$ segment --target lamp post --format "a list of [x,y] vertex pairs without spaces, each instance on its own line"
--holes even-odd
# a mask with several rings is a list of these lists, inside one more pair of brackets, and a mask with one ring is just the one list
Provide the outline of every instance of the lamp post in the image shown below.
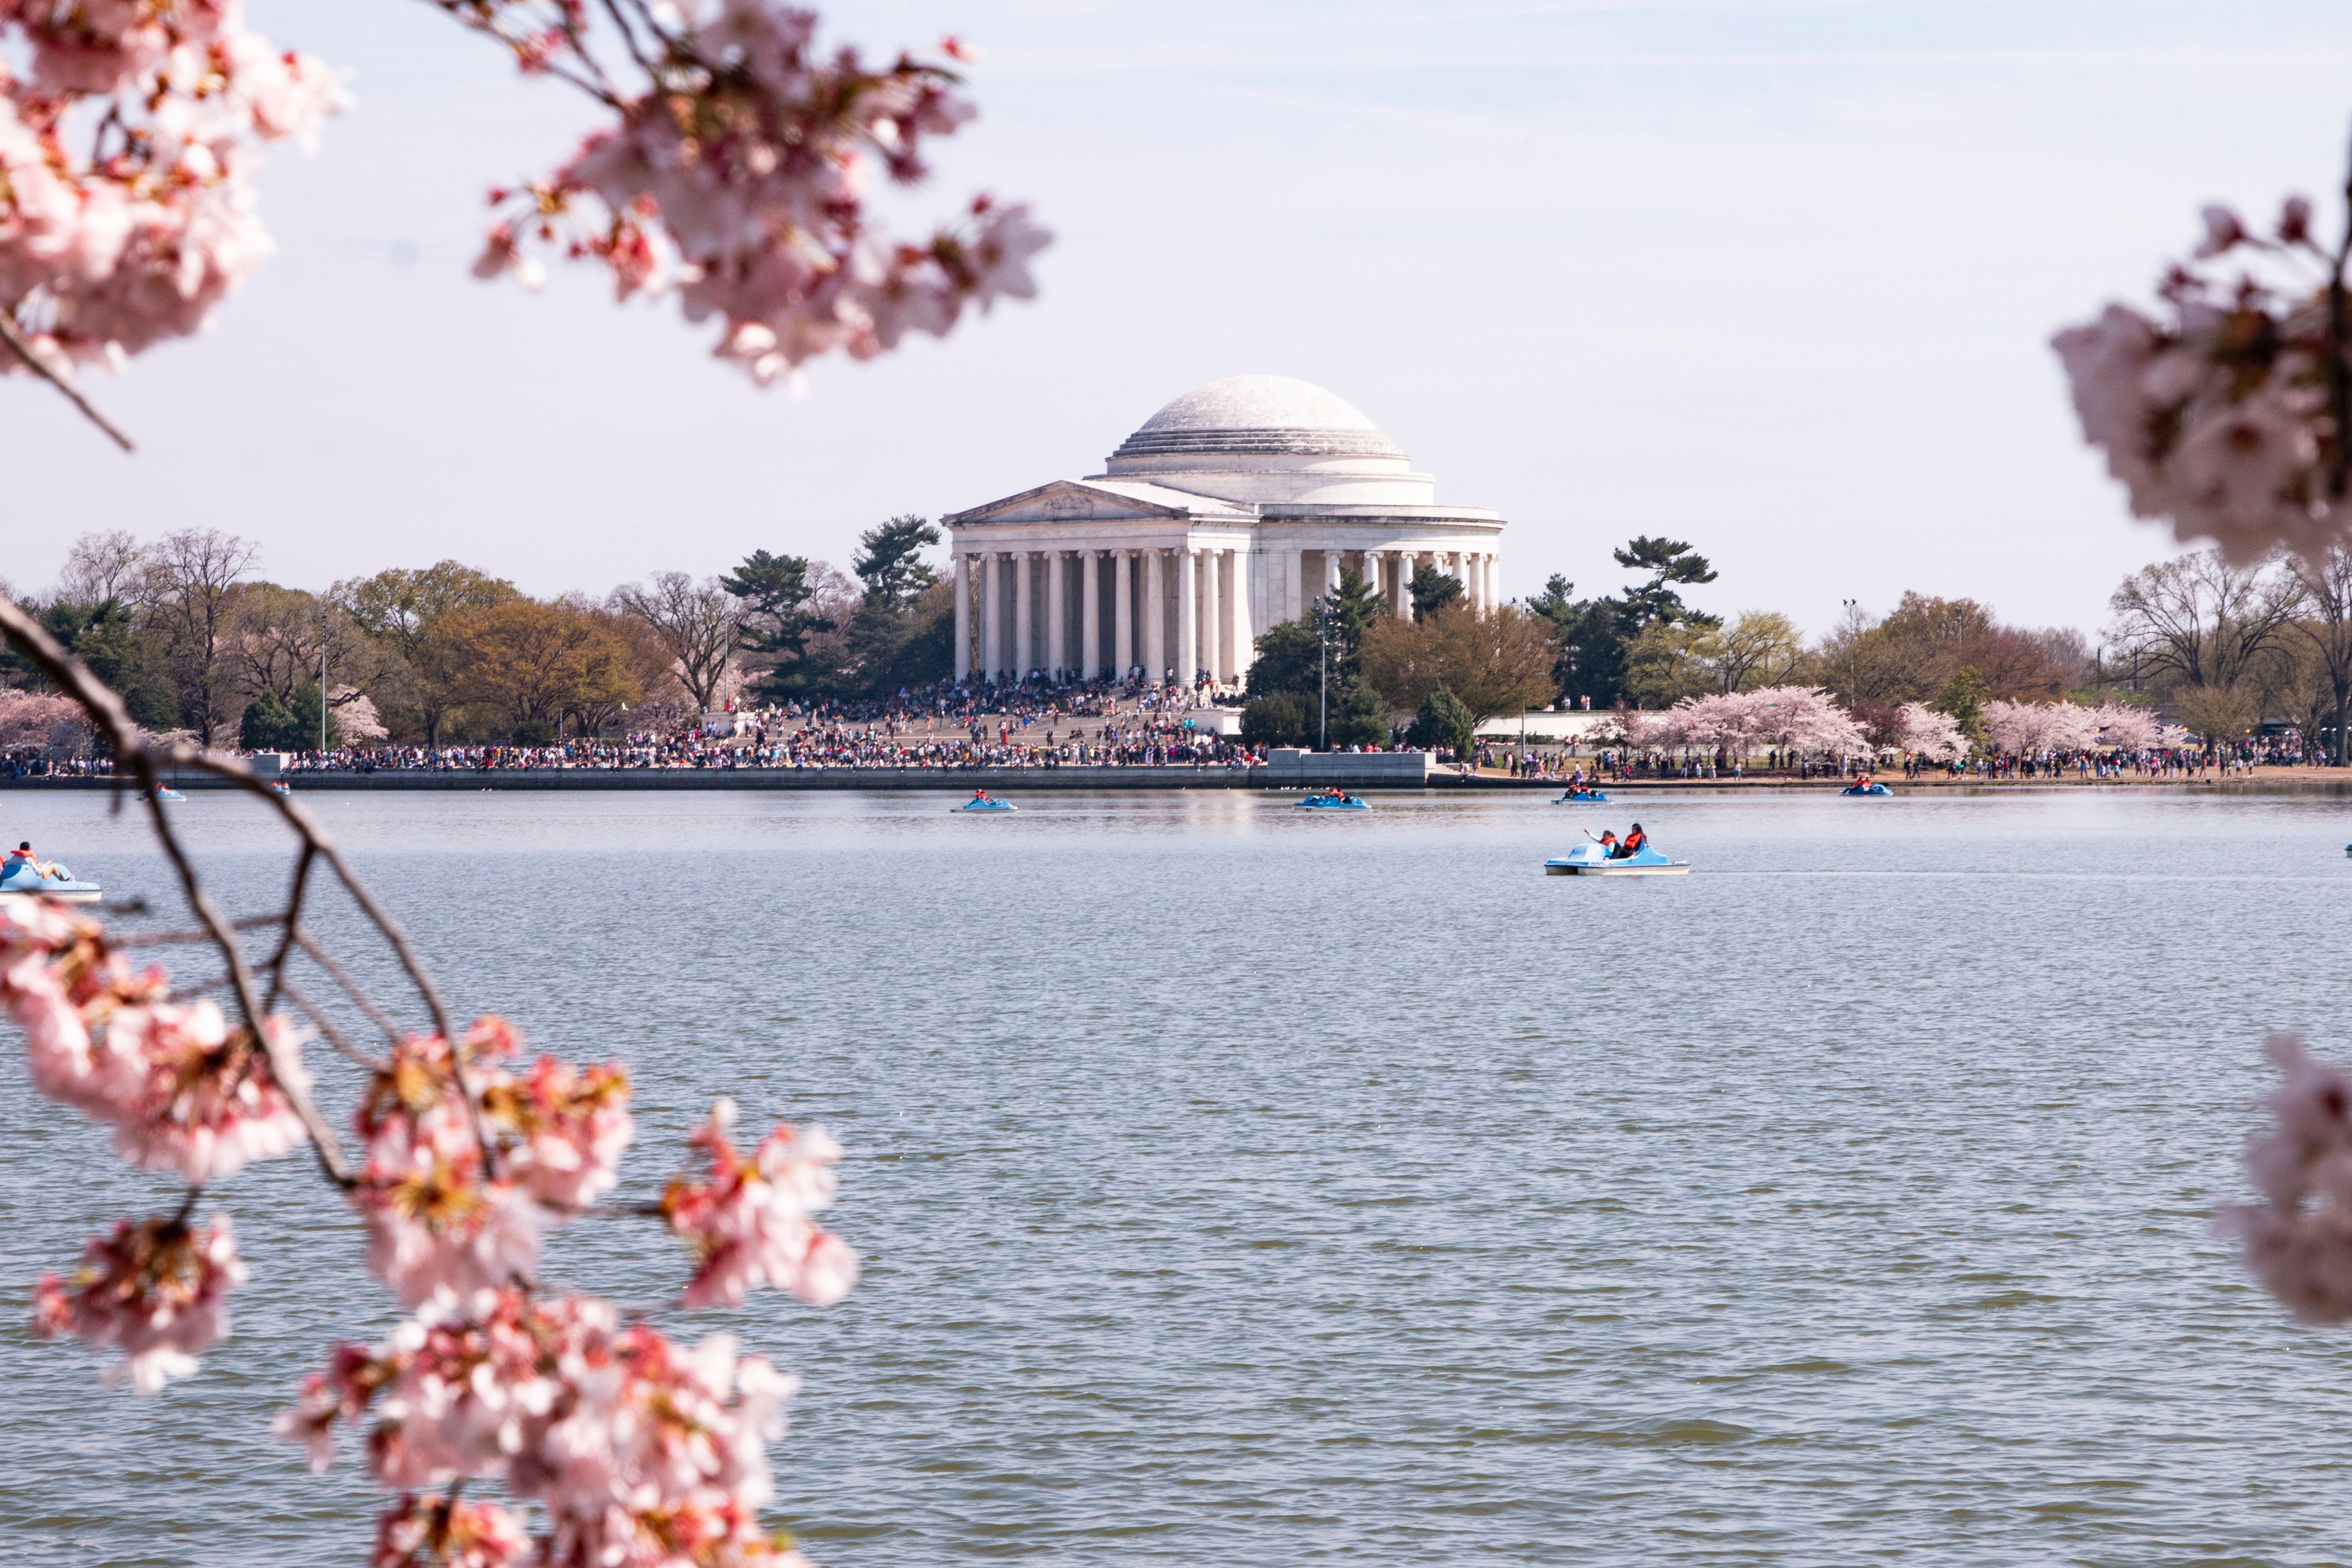
[[1328,668],[1329,606],[1328,597],[1318,597],[1316,603],[1316,615],[1318,635],[1318,751],[1328,751]]

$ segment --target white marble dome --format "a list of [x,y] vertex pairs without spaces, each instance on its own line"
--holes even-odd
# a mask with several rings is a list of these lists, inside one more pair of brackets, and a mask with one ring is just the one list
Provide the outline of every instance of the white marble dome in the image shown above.
[[1351,404],[1319,386],[1293,377],[1244,374],[1207,383],[1169,402],[1133,433],[1108,459],[1103,478],[1141,480],[1236,502],[1253,504],[1427,505],[1434,500],[1433,481],[1412,471],[1405,453]]
[[1327,390],[1297,378],[1260,374],[1226,377],[1192,389],[1168,403],[1127,438],[1109,461],[1114,471],[1134,460],[1210,455],[1404,460],[1405,454],[1356,407]]

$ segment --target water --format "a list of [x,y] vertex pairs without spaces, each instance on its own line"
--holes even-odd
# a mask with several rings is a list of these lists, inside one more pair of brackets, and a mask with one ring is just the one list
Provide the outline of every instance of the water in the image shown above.
[[[950,817],[945,795],[310,795],[468,1008],[499,1007],[550,1049],[627,1058],[639,1080],[640,1141],[624,1190],[650,1195],[709,1096],[833,1128],[850,1148],[836,1222],[868,1259],[856,1294],[822,1312],[775,1300],[681,1325],[731,1328],[807,1380],[778,1459],[781,1518],[825,1568],[1006,1560],[1045,1564],[1408,1561],[1676,1564],[2338,1563],[2352,1555],[2352,1363],[2344,1336],[2293,1329],[2250,1288],[2207,1222],[2233,1195],[2267,1026],[2301,1021],[2328,1054],[2352,1056],[2340,999],[2352,810],[2332,800],[2074,791],[1874,802],[1695,795],[1592,809],[1514,799],[1383,799],[1367,818],[1316,817],[1249,795],[1032,796],[1013,819]],[[357,1268],[358,1240],[300,1161],[276,1162],[223,1188],[256,1278],[236,1299],[237,1336],[160,1401],[98,1392],[89,1354],[29,1339],[28,1286],[114,1214],[169,1199],[104,1157],[100,1134],[33,1098],[15,1065],[0,1070],[0,1559],[13,1565],[362,1563],[373,1500],[353,1464],[313,1479],[266,1422],[336,1335],[375,1338],[394,1314]],[[99,798],[9,795],[0,819],[119,890],[162,886],[134,822],[107,823]],[[653,1226],[612,1222],[565,1236],[550,1273],[637,1300],[676,1285],[681,1261]],[[257,908],[285,873],[257,810],[202,795],[175,809],[239,908]],[[1575,833],[1636,816],[1698,875],[1635,883],[1542,878],[1537,864]]]

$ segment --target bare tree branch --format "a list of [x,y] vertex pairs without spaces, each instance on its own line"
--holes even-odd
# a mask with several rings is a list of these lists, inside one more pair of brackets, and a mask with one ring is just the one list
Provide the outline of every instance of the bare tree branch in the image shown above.
[[59,391],[82,415],[117,443],[127,453],[136,451],[131,439],[97,410],[74,386],[42,361],[16,322],[10,310],[0,310],[0,344],[4,344],[29,369]]

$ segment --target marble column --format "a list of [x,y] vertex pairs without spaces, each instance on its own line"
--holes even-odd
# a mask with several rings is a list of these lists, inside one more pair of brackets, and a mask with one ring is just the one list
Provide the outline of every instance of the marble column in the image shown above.
[[1001,677],[1003,659],[1003,633],[1001,552],[983,552],[982,649],[985,680],[994,684]]
[[1142,590],[1144,600],[1141,620],[1142,646],[1138,662],[1143,667],[1147,682],[1156,684],[1165,679],[1167,666],[1165,551],[1152,547],[1143,552]]
[[971,640],[970,560],[969,555],[958,554],[953,559],[955,609],[954,679],[960,685],[970,677],[971,664]]
[[1134,606],[1133,552],[1126,548],[1112,551],[1114,592],[1114,628],[1113,649],[1117,679],[1126,680],[1129,670],[1137,664]]
[[1286,572],[1282,621],[1298,620],[1305,615],[1305,552],[1302,549],[1285,552]]
[[1100,673],[1101,658],[1100,582],[1100,552],[1089,547],[1077,552],[1081,574],[1081,646],[1078,670],[1081,680],[1092,680]]
[[1211,549],[1202,555],[1201,569],[1200,621],[1201,628],[1201,661],[1213,681],[1222,681],[1227,669],[1223,656],[1221,579],[1226,551]]
[[1230,620],[1231,651],[1230,668],[1236,682],[1244,678],[1254,659],[1251,584],[1250,580],[1254,552],[1245,548],[1234,550],[1230,554],[1231,568]]
[[1013,588],[1013,678],[1016,684],[1025,679],[1034,661],[1034,646],[1032,627],[1031,552],[1016,551],[1011,553]]
[[1391,607],[1397,619],[1408,621],[1413,620],[1412,584],[1416,553],[1408,550],[1395,553],[1398,591]]
[[1188,543],[1176,551],[1178,632],[1175,665],[1180,683],[1188,687],[1198,678],[1202,651],[1199,639],[1198,554]]
[[1324,574],[1324,592],[1326,595],[1336,595],[1340,587],[1341,552],[1335,549],[1328,549],[1323,552]]
[[1066,552],[1057,549],[1049,555],[1046,595],[1048,615],[1046,664],[1056,680],[1061,679],[1068,666],[1066,641],[1067,599],[1066,583]]

